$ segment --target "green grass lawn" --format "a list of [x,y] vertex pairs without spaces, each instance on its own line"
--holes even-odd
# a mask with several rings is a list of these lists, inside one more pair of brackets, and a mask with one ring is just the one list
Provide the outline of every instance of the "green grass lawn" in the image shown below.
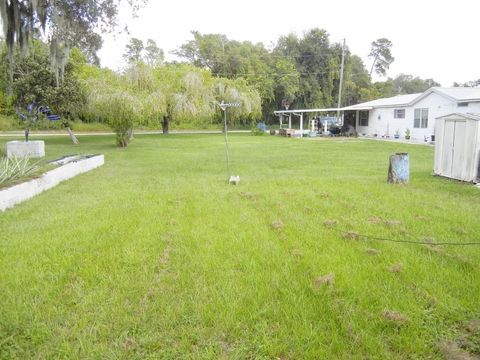
[[[47,158],[74,153],[104,153],[105,166],[70,180],[0,215],[0,358],[166,359],[178,358],[213,359],[412,359],[439,358],[462,354],[480,355],[480,289],[480,246],[432,246],[376,241],[355,234],[391,239],[458,243],[479,241],[480,191],[471,185],[431,176],[433,165],[433,147],[352,139],[306,140],[236,135],[229,136],[233,173],[242,177],[239,186],[227,186],[222,135],[139,135],[127,149],[114,148],[114,137],[80,137],[81,145],[75,148],[67,137],[46,137]],[[411,180],[408,186],[386,184],[389,155],[398,151],[410,153]]]

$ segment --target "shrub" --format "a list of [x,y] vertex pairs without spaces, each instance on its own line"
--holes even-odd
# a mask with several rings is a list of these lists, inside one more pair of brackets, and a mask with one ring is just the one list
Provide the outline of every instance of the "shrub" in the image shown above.
[[19,124],[19,122],[15,117],[2,115],[0,113],[0,131],[8,131],[21,129],[23,128],[23,124]]

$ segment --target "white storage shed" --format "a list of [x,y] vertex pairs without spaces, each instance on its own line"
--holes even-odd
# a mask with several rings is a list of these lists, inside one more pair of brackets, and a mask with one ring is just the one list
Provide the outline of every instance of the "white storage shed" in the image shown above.
[[464,113],[455,113],[438,117],[435,124],[435,147],[434,174],[469,182],[480,182],[480,114]]

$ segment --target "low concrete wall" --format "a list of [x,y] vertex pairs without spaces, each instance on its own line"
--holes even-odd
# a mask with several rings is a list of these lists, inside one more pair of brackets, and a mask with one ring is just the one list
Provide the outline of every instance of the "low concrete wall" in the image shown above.
[[32,158],[45,157],[45,145],[44,141],[38,140],[36,141],[27,141],[29,142],[21,141],[11,141],[7,142],[6,146],[7,152],[7,157],[10,158],[14,156],[18,158],[22,158],[27,157]]
[[104,164],[104,155],[96,155],[94,156],[66,164],[50,171],[44,174],[39,178],[35,179],[1,190],[0,191],[0,211],[4,211],[9,208],[13,207],[17,204],[29,199],[42,192],[56,186],[61,182],[76,176],[82,173],[87,172]]

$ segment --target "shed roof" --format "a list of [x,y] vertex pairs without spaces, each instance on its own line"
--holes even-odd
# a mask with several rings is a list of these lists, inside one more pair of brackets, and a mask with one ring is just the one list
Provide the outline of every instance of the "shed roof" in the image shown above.
[[480,121],[480,114],[476,113],[452,113],[450,114],[441,116],[436,118],[437,119],[456,118],[460,117],[461,118],[472,120]]

